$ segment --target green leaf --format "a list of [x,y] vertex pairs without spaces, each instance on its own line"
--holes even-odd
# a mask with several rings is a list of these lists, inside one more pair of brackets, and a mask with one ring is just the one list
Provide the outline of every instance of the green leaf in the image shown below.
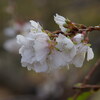
[[77,99],[78,100],[87,100],[92,93],[90,92],[85,92],[81,94],[80,94]]
[[67,99],[69,100],[73,100],[73,98],[71,97],[69,98]]
[[[90,92],[85,92],[81,94],[77,97],[77,99],[76,100],[87,100],[92,93]],[[74,100],[74,99],[75,98],[71,97],[66,100]]]

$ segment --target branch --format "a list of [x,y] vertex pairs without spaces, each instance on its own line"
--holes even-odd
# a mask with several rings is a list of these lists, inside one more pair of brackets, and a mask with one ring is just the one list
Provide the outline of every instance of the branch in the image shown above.
[[85,84],[87,85],[83,85],[79,87],[75,86],[74,85],[73,89],[91,89],[96,90],[100,89],[100,85],[93,85]]
[[76,93],[73,98],[75,100],[76,100],[78,96],[82,93],[84,87],[85,88],[94,88],[92,87],[96,88],[98,87],[99,90],[100,88],[100,84],[99,86],[93,85],[86,85],[86,84],[92,76],[94,72],[95,72],[97,68],[100,64],[100,58],[95,64],[90,71],[89,73],[88,71],[88,73],[85,77],[81,86]]
[[[95,26],[93,27],[93,26],[89,26],[89,27],[87,27],[85,26],[83,27],[83,24],[82,27],[80,28],[79,29],[77,28],[77,30],[74,29],[74,28],[72,29],[70,31],[65,34],[64,32],[62,32],[61,30],[56,30],[56,31],[50,32],[51,31],[45,30],[48,33],[48,32],[55,35],[55,34],[58,34],[60,33],[70,37],[69,36],[74,34],[81,33],[85,32],[86,34],[87,32],[92,32],[92,31],[100,31],[100,26],[99,25],[98,26]],[[66,28],[71,29],[69,27]],[[85,27],[85,28],[84,28]]]
[[83,84],[86,84],[92,76],[93,74],[96,70],[96,69],[100,64],[100,58],[95,64],[90,71],[85,77],[83,81]]
[[85,29],[79,29],[79,31],[80,33],[84,31],[86,32],[99,31],[100,31],[100,26],[93,26],[95,27],[91,26],[89,27],[88,27]]
[[52,34],[57,34],[61,33],[64,34],[61,30],[57,30],[57,31],[52,32]]

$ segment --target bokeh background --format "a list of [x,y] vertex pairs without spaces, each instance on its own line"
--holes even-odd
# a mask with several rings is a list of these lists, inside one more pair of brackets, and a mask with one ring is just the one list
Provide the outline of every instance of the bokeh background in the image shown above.
[[[80,83],[96,61],[100,56],[100,32],[93,32],[89,34],[91,44],[95,54],[95,58],[91,61],[89,62],[85,62],[83,67],[81,68],[76,68],[72,66],[69,71],[67,68],[63,68],[54,72],[48,74],[46,73],[36,73],[33,71],[29,71],[25,68],[21,67],[21,65],[20,61],[21,57],[18,53],[18,47],[16,47],[15,39],[16,35],[21,33],[22,27],[20,27],[24,25],[32,19],[39,22],[44,28],[50,30],[50,31],[54,31],[58,29],[58,27],[55,23],[53,19],[53,16],[57,13],[65,17],[66,17],[75,22],[84,24],[88,26],[93,25],[91,26],[99,25],[100,21],[100,0],[0,0],[0,100],[66,100],[76,92],[71,88],[77,83]],[[98,68],[89,82],[91,84],[100,84],[100,68]],[[100,91],[97,92],[93,94],[88,100],[100,100]],[[8,30],[6,29],[10,27],[11,28],[10,32],[12,32],[12,35],[7,35]],[[13,41],[8,43],[9,40],[13,40]],[[11,31],[15,28],[13,32]]]

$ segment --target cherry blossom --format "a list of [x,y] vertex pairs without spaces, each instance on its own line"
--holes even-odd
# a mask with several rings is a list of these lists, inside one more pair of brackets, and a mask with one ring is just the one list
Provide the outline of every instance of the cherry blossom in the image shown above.
[[61,29],[62,32],[66,32],[67,30],[67,28],[66,28],[62,25],[66,24],[66,19],[64,17],[57,14],[56,15],[55,17],[54,15],[54,21],[58,24],[60,29]]
[[[24,35],[17,35],[17,43],[20,44],[21,48],[20,47],[19,52],[21,55],[22,56],[21,61],[23,67],[27,67],[29,71],[31,69],[37,72],[47,72],[64,67],[70,67],[71,64],[75,65],[75,67],[82,67],[87,53],[87,61],[88,61],[94,58],[94,54],[92,49],[89,45],[87,41],[85,41],[85,37],[84,34],[80,33],[77,33],[71,36],[67,36],[66,32],[61,29],[61,31],[65,33],[62,33],[54,34],[55,36],[53,37],[52,33],[48,32],[43,29],[39,23],[32,20],[30,21],[31,25],[30,28],[27,28],[31,30],[26,32],[28,34]],[[57,14],[54,17],[55,22],[59,25],[60,29],[62,26],[64,29],[63,25],[66,24],[66,20],[64,17]]]

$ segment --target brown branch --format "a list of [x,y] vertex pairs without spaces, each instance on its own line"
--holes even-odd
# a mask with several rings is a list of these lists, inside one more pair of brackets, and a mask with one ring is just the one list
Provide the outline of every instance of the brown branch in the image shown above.
[[99,31],[100,31],[100,27],[98,26],[92,27],[94,26],[90,26],[90,27],[85,28],[87,29],[79,29],[79,31],[80,33],[84,31],[86,32]]
[[73,89],[91,89],[95,90],[100,89],[100,85],[93,85],[85,84],[87,85],[83,85],[79,87],[75,86],[74,85]]
[[96,27],[89,26],[91,27],[88,27],[87,31],[91,32],[92,31],[96,31],[94,30],[99,31],[100,31],[100,26],[94,26]]
[[61,30],[57,30],[57,31],[52,32],[52,34],[57,34],[61,33],[64,34]]
[[96,70],[96,69],[100,64],[100,58],[95,64],[90,71],[85,77],[83,81],[83,84],[86,84],[92,76],[93,74]]
[[86,75],[80,88],[76,93],[73,98],[75,100],[76,100],[78,96],[82,93],[84,87],[89,80],[92,76],[95,71],[100,64],[100,58],[95,64],[90,71],[90,73],[89,71],[87,75]]
[[[66,36],[72,36],[78,33],[84,34],[86,37],[88,32],[92,32],[92,31],[100,31],[100,26],[95,26],[95,27],[91,26],[90,27],[85,27],[85,26],[76,30],[76,29],[73,28],[73,29],[71,29],[70,31],[65,33],[60,30],[56,30],[56,31],[50,32],[51,31],[45,30],[46,33],[49,33],[51,37],[57,37],[60,32],[62,34]],[[85,27],[85,28],[84,27]],[[70,28],[69,28],[70,29]]]

